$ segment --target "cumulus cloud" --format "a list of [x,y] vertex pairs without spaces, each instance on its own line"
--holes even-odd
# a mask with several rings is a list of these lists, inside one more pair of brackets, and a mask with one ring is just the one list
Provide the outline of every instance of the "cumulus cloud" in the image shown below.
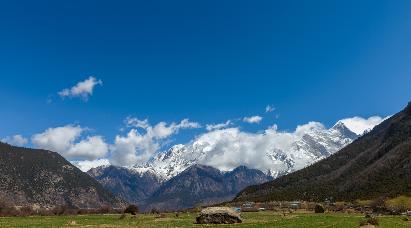
[[267,105],[265,109],[265,111],[266,113],[275,111],[275,107],[274,107],[271,105]]
[[[212,130],[201,135],[189,144],[196,148],[202,148],[206,155],[199,160],[201,164],[213,166],[221,170],[231,170],[242,165],[262,170],[275,169],[276,165],[280,166],[285,164],[274,164],[267,156],[267,154],[276,154],[280,156],[286,155],[288,157],[293,159],[295,168],[300,169],[310,164],[306,161],[312,161],[313,158],[309,158],[307,154],[303,154],[294,143],[301,139],[304,135],[310,132],[325,132],[329,130],[320,122],[311,121],[305,124],[297,126],[294,131],[288,132],[278,131],[277,125],[268,126],[263,132],[255,133],[245,132],[236,127],[223,129]],[[354,117],[341,120],[354,130],[357,129],[356,133],[363,133],[365,129],[370,129],[382,121],[382,117],[371,117],[367,119],[359,117]]]
[[200,124],[196,122],[192,122],[187,119],[183,119],[180,123],[174,123],[168,124],[165,122],[160,122],[153,126],[149,123],[147,119],[141,120],[136,118],[128,117],[125,121],[127,126],[133,128],[125,136],[117,135],[114,144],[111,148],[111,162],[115,165],[120,165],[122,166],[145,162],[156,152],[160,149],[163,142],[171,136],[178,133],[182,129],[201,128]]
[[308,132],[313,131],[323,130],[326,129],[324,125],[321,123],[313,121],[311,121],[306,124],[300,125],[297,126],[294,132],[294,134],[301,137],[302,136]]
[[263,118],[262,117],[257,115],[258,116],[244,117],[243,120],[244,122],[251,123],[260,123]]
[[357,134],[360,135],[367,131],[371,130],[377,125],[389,117],[384,118],[377,116],[372,116],[367,119],[368,118],[364,118],[356,116],[355,117],[339,120],[343,123],[352,131]]
[[94,77],[90,76],[89,78],[77,83],[76,85],[70,88],[63,89],[62,91],[58,92],[58,95],[63,98],[68,97],[79,97],[83,99],[85,101],[87,101],[89,97],[93,94],[94,87],[97,85],[102,85],[102,80],[97,79]]
[[93,168],[95,168],[101,166],[105,166],[110,165],[110,163],[108,159],[95,159],[97,160],[87,161],[89,160],[77,161],[72,161],[70,162],[84,172],[86,172]]
[[193,141],[193,146],[198,147],[203,146],[203,150],[207,152],[205,157],[201,159],[200,163],[206,165],[212,166],[222,170],[231,170],[241,165],[262,170],[267,170],[274,167],[272,161],[267,158],[266,154],[275,150],[289,151],[294,142],[302,136],[299,135],[314,129],[311,125],[320,126],[311,123],[310,126],[301,125],[293,132],[278,132],[276,124],[269,127],[262,133],[254,133],[244,132],[237,128],[229,128],[211,131],[202,135]]
[[33,135],[31,139],[33,144],[38,148],[54,151],[59,153],[63,156],[68,159],[75,159],[94,160],[103,157],[107,154],[108,150],[108,146],[104,141],[103,137],[99,136],[88,136],[81,140],[81,135],[88,129],[77,126],[71,125],[67,125],[62,127],[50,128],[41,133]]
[[232,124],[231,120],[227,120],[225,123],[211,124],[207,124],[206,126],[206,130],[209,131],[221,129],[226,128]]
[[1,141],[7,143],[11,145],[18,146],[23,146],[28,143],[28,140],[26,138],[19,134],[11,136],[8,136],[0,140]]

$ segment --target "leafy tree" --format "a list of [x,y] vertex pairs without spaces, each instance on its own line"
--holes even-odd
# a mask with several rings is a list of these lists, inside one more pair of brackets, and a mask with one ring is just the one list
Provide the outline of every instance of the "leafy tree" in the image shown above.
[[128,206],[124,211],[124,213],[128,213],[133,215],[137,215],[137,214],[139,211],[138,207],[136,206],[138,205],[134,205],[132,204]]

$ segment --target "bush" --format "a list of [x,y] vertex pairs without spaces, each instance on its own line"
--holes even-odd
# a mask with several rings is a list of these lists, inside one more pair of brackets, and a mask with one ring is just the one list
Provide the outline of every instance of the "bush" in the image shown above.
[[150,213],[153,214],[159,214],[160,213],[158,209],[156,208],[152,208]]
[[98,211],[99,214],[107,214],[113,211],[112,207],[108,205],[104,205],[100,207]]
[[52,209],[52,213],[55,215],[62,215],[66,212],[67,208],[66,206],[56,206]]
[[124,211],[124,213],[128,213],[134,215],[136,215],[139,211],[138,207],[135,205],[129,205]]
[[371,201],[370,205],[374,212],[378,212],[385,211],[386,209],[386,198],[382,196],[380,197],[379,197]]
[[315,213],[324,213],[325,211],[324,206],[320,204],[316,204],[314,209]]
[[379,223],[376,217],[371,216],[369,217],[364,220],[360,221],[360,226],[371,225],[373,225],[378,226],[379,224]]
[[20,215],[23,216],[27,216],[34,215],[34,212],[30,206],[23,206],[25,207],[21,207],[20,210]]

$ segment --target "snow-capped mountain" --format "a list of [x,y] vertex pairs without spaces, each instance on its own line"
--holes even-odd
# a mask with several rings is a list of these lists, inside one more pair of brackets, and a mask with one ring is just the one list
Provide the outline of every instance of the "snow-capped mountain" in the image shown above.
[[[250,134],[239,133],[236,129],[222,129],[201,137],[185,145],[180,144],[172,146],[168,151],[158,153],[147,162],[143,164],[136,165],[130,168],[138,172],[143,173],[148,171],[154,173],[164,180],[167,180],[175,176],[191,166],[197,164],[211,165],[223,171],[227,171],[231,170],[228,165],[219,166],[218,160],[225,159],[224,163],[232,163],[234,168],[240,165],[261,170],[275,178],[279,176],[287,174],[305,167],[334,153],[341,149],[355,140],[358,136],[339,121],[331,128],[327,129],[322,126],[315,126],[303,131],[300,135],[297,131],[293,134],[285,133],[278,133],[275,129],[258,136]],[[242,164],[238,164],[239,158],[241,156],[249,155],[256,152],[255,157],[261,156],[260,162]],[[235,145],[227,149],[223,143],[228,140],[237,140],[229,145]],[[257,146],[253,144],[256,141],[261,141]]]

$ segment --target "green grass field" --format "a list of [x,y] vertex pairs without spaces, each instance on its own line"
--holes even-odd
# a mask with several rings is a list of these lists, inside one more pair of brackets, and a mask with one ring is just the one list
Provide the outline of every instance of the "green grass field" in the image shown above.
[[[121,215],[90,215],[68,216],[47,216],[41,217],[37,216],[29,217],[6,217],[0,218],[0,227],[145,227],[149,228],[176,227],[237,227],[241,228],[250,227],[297,227],[302,228],[335,227],[359,227],[359,221],[365,217],[359,214],[328,213],[322,214],[300,213],[296,213],[285,216],[272,212],[252,212],[248,213],[242,213],[243,223],[234,225],[198,225],[194,224],[196,214],[181,214],[178,218],[173,214],[166,214],[166,218],[156,218],[152,215],[139,215],[136,217],[129,216],[123,219],[119,219]],[[380,225],[377,227],[411,227],[411,221],[403,221],[401,216],[382,216],[378,218]]]

